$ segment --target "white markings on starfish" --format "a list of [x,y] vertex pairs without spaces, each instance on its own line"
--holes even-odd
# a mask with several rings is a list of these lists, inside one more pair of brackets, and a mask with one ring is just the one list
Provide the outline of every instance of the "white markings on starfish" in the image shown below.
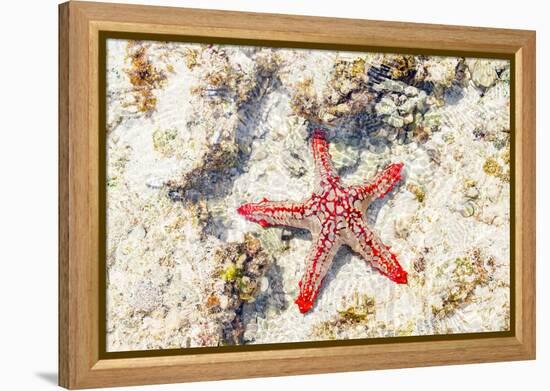
[[247,203],[238,208],[238,212],[248,220],[258,223],[263,227],[276,226],[289,226],[311,230],[314,244],[311,248],[306,262],[306,270],[299,284],[300,290],[296,303],[303,314],[311,309],[338,249],[343,244],[348,245],[384,275],[397,283],[407,284],[407,272],[402,269],[395,255],[365,223],[364,214],[370,203],[376,199],[385,196],[401,179],[402,163],[391,164],[371,181],[363,185],[347,187],[342,184],[333,165],[325,132],[321,129],[315,129],[312,138],[312,147],[318,186],[311,197],[300,203],[284,202],[275,202],[264,199],[258,203]]

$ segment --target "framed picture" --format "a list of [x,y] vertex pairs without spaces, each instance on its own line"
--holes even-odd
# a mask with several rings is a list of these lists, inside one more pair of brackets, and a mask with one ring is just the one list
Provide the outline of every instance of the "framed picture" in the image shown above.
[[59,244],[60,316],[59,380],[65,388],[83,388],[528,359],[535,359],[535,32],[527,31],[79,2],[60,4]]

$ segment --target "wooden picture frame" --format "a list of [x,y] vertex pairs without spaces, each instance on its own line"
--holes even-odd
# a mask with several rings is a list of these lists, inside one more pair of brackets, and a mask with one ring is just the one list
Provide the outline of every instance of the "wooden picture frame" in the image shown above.
[[[531,31],[280,15],[82,2],[70,2],[59,5],[59,385],[70,389],[301,374],[535,359],[535,33]],[[102,337],[100,291],[104,284],[101,280],[101,226],[99,216],[104,205],[100,192],[100,169],[105,158],[100,142],[99,60],[101,35],[104,31],[135,34],[159,34],[163,36],[184,36],[228,42],[249,40],[293,46],[374,48],[399,52],[478,54],[508,58],[513,62],[514,91],[511,118],[515,140],[512,156],[515,180],[511,182],[515,196],[512,207],[514,219],[511,247],[514,261],[511,275],[514,292],[512,303],[513,330],[505,335],[479,335],[474,338],[441,338],[430,341],[397,339],[391,343],[349,344],[334,346],[307,345],[299,347],[182,355],[120,356],[104,356],[100,348]]]

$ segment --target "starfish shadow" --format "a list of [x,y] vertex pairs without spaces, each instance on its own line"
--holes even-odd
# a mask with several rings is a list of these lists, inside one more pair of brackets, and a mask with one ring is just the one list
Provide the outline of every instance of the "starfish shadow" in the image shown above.
[[354,253],[348,245],[343,245],[337,252],[334,258],[334,260],[322,284],[321,290],[310,312],[313,313],[316,309],[318,305],[321,305],[322,299],[326,291],[326,287],[330,285],[332,281],[336,279],[340,271],[344,265],[351,261],[351,259]]
[[404,171],[403,178],[398,182],[397,182],[390,192],[383,197],[372,202],[369,206],[366,212],[366,222],[371,226],[375,225],[380,211],[389,201],[393,199],[396,194],[407,180],[407,175]]

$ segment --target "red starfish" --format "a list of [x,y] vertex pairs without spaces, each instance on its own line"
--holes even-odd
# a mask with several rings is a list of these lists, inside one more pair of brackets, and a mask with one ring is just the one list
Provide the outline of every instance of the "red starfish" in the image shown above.
[[300,292],[295,302],[298,306],[301,313],[306,313],[311,309],[327,272],[339,247],[344,244],[349,246],[383,274],[395,282],[401,284],[407,284],[407,274],[398,263],[397,258],[364,221],[363,215],[371,202],[386,195],[401,178],[402,163],[391,164],[371,181],[361,186],[348,186],[343,185],[333,166],[324,130],[314,129],[312,141],[312,149],[316,170],[316,176],[319,184],[312,196],[300,203],[284,202],[274,202],[264,199],[258,203],[248,203],[239,207],[236,211],[250,221],[256,222],[263,227],[276,226],[287,226],[310,229],[314,244],[308,255],[307,268],[299,284]]

